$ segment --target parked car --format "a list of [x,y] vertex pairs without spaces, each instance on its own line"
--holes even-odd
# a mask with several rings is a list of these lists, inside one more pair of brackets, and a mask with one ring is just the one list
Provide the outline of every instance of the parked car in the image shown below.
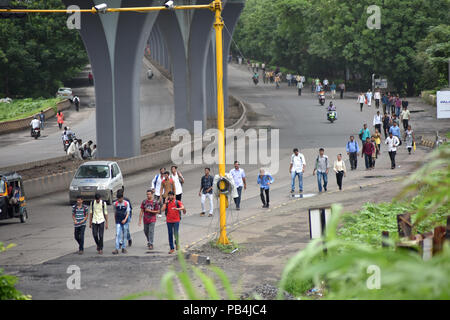
[[94,200],[96,193],[100,194],[102,198],[109,204],[111,204],[118,190],[124,189],[123,176],[117,163],[110,161],[90,161],[82,164],[77,170],[73,178],[69,188],[69,201],[71,205],[75,203],[77,196],[81,195],[85,201],[89,201]]
[[63,87],[61,88],[59,88],[57,94],[56,92],[56,97],[64,98],[65,99],[69,99],[72,103],[73,97],[73,92],[71,88]]

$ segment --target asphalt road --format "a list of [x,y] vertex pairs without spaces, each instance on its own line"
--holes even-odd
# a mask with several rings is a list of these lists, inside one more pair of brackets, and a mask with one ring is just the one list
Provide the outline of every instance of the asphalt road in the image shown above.
[[[135,209],[131,226],[134,242],[127,255],[112,256],[114,233],[114,225],[110,222],[110,228],[105,233],[105,247],[103,256],[97,256],[90,229],[86,231],[84,256],[73,255],[77,248],[73,235],[73,229],[67,191],[28,201],[30,219],[24,225],[16,221],[0,221],[0,241],[18,245],[0,255],[0,266],[6,266],[6,270],[17,274],[22,278],[18,287],[38,299],[99,299],[119,298],[139,291],[157,289],[162,275],[175,258],[168,255],[167,233],[164,218],[158,220],[155,235],[155,252],[146,254],[144,234],[141,227],[137,227],[138,206],[143,199],[153,177],[157,173],[157,168],[125,178],[126,196],[130,198]],[[271,206],[289,201],[290,180],[288,170],[292,148],[297,147],[305,154],[307,165],[304,181],[304,192],[314,197],[317,193],[316,177],[312,176],[313,163],[319,147],[323,147],[332,162],[338,153],[345,153],[345,145],[349,135],[357,133],[365,121],[370,128],[375,109],[360,111],[355,97],[337,101],[338,121],[332,124],[326,121],[325,110],[306,89],[302,97],[298,97],[295,88],[288,88],[285,83],[278,91],[271,85],[252,85],[251,74],[244,69],[232,65],[230,69],[230,92],[250,103],[250,108],[262,116],[259,121],[247,123],[254,128],[270,126],[279,130],[279,172],[271,171],[276,181],[271,188]],[[213,218],[200,217],[200,201],[197,194],[203,169],[202,165],[180,165],[185,179],[183,200],[189,213],[181,221],[180,234],[182,248],[199,242],[218,229],[217,209]],[[360,157],[358,170],[350,173],[344,181],[344,186],[354,186],[368,179],[384,178],[408,173],[424,156],[427,151],[421,148],[412,156],[408,156],[402,147],[397,159],[400,168],[391,171],[386,148],[382,146],[383,153],[377,163],[377,170],[368,172],[363,169],[363,162]],[[246,170],[248,187],[243,193],[242,211],[235,211],[233,204],[228,213],[228,223],[231,233],[236,224],[262,210],[256,181],[259,165],[248,165],[244,163],[242,167]],[[67,269],[71,265],[78,265],[82,271],[82,290],[70,290],[66,289]],[[329,175],[329,190],[337,189],[334,174]],[[213,174],[217,173],[217,168],[211,165]],[[258,227],[250,224],[249,231]],[[227,170],[233,167],[228,163]]]
[[[64,152],[62,145],[61,134],[56,122],[56,117],[48,120],[41,136],[37,141],[30,137],[29,130],[26,130],[0,136],[0,168],[28,162],[48,159],[63,156]],[[148,80],[146,74],[148,63],[145,59],[141,74],[141,121],[140,125],[141,129],[141,135],[144,136],[154,132],[166,129],[174,125],[173,90],[172,85],[167,82],[154,67],[154,79]],[[92,140],[95,144],[96,138],[96,122],[94,86],[72,88],[74,94],[79,96],[81,103],[80,112],[76,112],[74,106],[64,112],[66,122],[65,125],[70,126],[77,136],[85,141]],[[29,157],[23,157],[25,149]],[[83,80],[78,82],[86,83]]]

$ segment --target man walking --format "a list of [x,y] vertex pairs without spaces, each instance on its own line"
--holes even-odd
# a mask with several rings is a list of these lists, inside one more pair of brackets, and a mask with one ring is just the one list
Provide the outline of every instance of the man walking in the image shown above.
[[328,160],[328,156],[324,155],[324,149],[320,147],[318,156],[316,159],[315,167],[313,171],[313,177],[315,174],[317,170],[317,179],[319,192],[322,192],[322,179],[323,181],[323,188],[326,193],[327,189],[328,177],[329,165]]
[[42,130],[44,130],[45,120],[45,114],[43,110],[41,110],[39,114],[40,124],[41,131]]
[[154,238],[154,230],[156,222],[156,215],[160,213],[160,207],[158,201],[153,199],[154,195],[154,190],[147,190],[147,197],[141,204],[141,210],[139,218],[138,226],[142,226],[142,218],[144,225],[144,233],[146,237],[147,241],[147,245],[149,250],[153,250]]
[[100,194],[95,194],[95,200],[91,202],[90,209],[90,220],[89,225],[92,230],[94,239],[97,246],[97,250],[98,254],[103,254],[103,244],[104,228],[108,229],[108,218],[107,207],[105,203],[101,198]]
[[260,194],[261,200],[263,204],[263,208],[269,208],[269,201],[270,201],[269,197],[270,183],[271,185],[274,181],[273,177],[268,172],[266,173],[264,169],[260,169],[260,172],[257,179],[257,184],[261,185],[260,186]]
[[409,129],[408,128],[410,117],[410,111],[408,110],[406,106],[404,106],[400,116],[400,120],[402,121],[404,130],[405,132]]
[[176,192],[175,192],[177,201],[178,200],[181,201],[182,197],[183,190],[182,189],[182,184],[184,184],[184,179],[182,175],[177,169],[178,169],[177,166],[173,165],[171,168],[171,174],[170,178],[174,181],[175,187]]
[[365,97],[363,93],[359,93],[361,94],[358,97],[358,102],[360,105],[360,111],[362,112],[365,101]]
[[382,118],[381,113],[380,115],[380,110],[379,112],[378,110],[376,115],[374,115],[373,122],[374,127],[379,131],[377,132],[381,132]]
[[289,168],[289,172],[291,175],[291,194],[295,193],[295,180],[298,175],[299,185],[299,193],[303,193],[303,174],[305,170],[306,166],[306,163],[304,155],[300,153],[299,152],[298,148],[296,148],[292,150],[295,152],[291,155],[291,159]]
[[72,218],[74,222],[74,236],[79,246],[78,254],[83,254],[84,250],[84,237],[86,224],[89,214],[88,215],[89,210],[87,206],[83,204],[83,200],[81,196],[77,196],[76,204],[72,206]]
[[213,216],[214,207],[213,200],[213,183],[214,179],[210,174],[210,168],[205,168],[205,174],[201,179],[201,184],[200,188],[199,195],[201,198],[201,205],[202,211],[199,216],[204,216],[205,214],[205,202],[206,198],[208,198],[210,203],[210,208],[208,216],[211,217]]
[[301,96],[303,86],[303,82],[299,81],[297,83],[298,92],[298,96]]
[[359,135],[360,138],[364,146],[367,138],[370,138],[371,134],[370,135],[370,131],[367,127],[367,124],[364,124],[362,129],[360,130]]
[[382,117],[383,127],[384,134],[385,136],[385,140],[387,137],[389,132],[390,126],[390,120],[391,120],[388,114],[385,111],[383,118]]
[[244,170],[240,168],[240,165],[238,161],[234,161],[234,169],[230,170],[230,175],[233,177],[236,188],[237,188],[238,196],[238,197],[233,199],[236,205],[236,210],[239,211],[240,209],[240,205],[241,199],[242,189],[246,190],[246,177],[245,172]]
[[173,179],[170,178],[169,173],[170,172],[166,171],[164,173],[164,178],[162,182],[161,181],[160,192],[162,199],[161,203],[165,203],[165,202],[168,197],[169,192],[171,191],[175,193],[176,190],[175,185]]
[[389,132],[393,134],[393,136],[396,136],[400,142],[400,146],[401,144],[401,136],[400,129],[397,122],[393,121],[393,126],[390,127]]
[[122,190],[117,191],[117,201],[115,201],[113,205],[115,213],[116,231],[115,250],[111,253],[115,255],[119,253],[120,246],[122,248],[122,253],[127,253],[126,246],[127,229],[129,226],[127,222],[130,214],[130,204],[124,199]]
[[[154,199],[160,203],[160,205],[162,200],[161,197],[161,184],[164,178],[164,174],[166,170],[166,168],[160,168],[159,174],[155,175],[155,176],[152,181],[151,186],[151,188],[154,192]],[[161,213],[159,213],[158,217],[161,217]]]
[[395,169],[396,166],[395,159],[397,148],[400,144],[400,142],[397,136],[394,136],[392,132],[391,133],[390,131],[389,136],[385,141],[385,145],[386,143],[389,147],[388,149],[391,162],[391,169]]
[[80,100],[78,96],[75,96],[73,99],[74,104],[75,104],[76,109],[77,113],[79,110]]
[[377,110],[378,109],[380,105],[381,94],[379,90],[376,90],[374,94],[374,97]]
[[350,141],[347,142],[346,149],[347,153],[349,156],[351,166],[351,170],[356,170],[357,168],[357,158],[359,151],[359,147],[358,143],[354,140],[354,136],[350,136]]
[[383,114],[384,114],[388,111],[390,110],[389,100],[388,96],[384,93],[382,95],[381,102],[382,100]]
[[[168,194],[167,202],[163,205],[162,209],[166,214],[166,221],[168,229],[169,242],[170,250],[168,253],[170,254],[174,253],[174,249],[179,250],[179,224],[181,220],[181,212],[186,213],[184,206],[182,202],[175,199],[174,192],[170,191]],[[174,238],[175,236],[175,243],[176,247],[174,247]]]
[[370,142],[371,137],[367,137],[363,146],[362,153],[362,158],[363,156],[365,158],[365,162],[366,170],[368,170],[372,169],[373,165],[372,164],[372,157],[374,152],[375,152],[374,146],[375,145]]
[[371,107],[372,102],[372,98],[373,94],[369,88],[368,91],[366,94],[367,103],[368,107]]
[[339,86],[340,92],[340,99],[343,99],[344,95],[345,87],[345,83],[341,83]]

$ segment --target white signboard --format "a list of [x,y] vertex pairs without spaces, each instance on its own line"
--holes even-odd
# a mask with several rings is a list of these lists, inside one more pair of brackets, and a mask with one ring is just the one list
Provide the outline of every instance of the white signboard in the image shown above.
[[376,79],[374,80],[375,82],[375,88],[377,88],[386,89],[388,86],[387,79]]
[[439,119],[450,118],[450,91],[438,91],[437,94],[437,118]]

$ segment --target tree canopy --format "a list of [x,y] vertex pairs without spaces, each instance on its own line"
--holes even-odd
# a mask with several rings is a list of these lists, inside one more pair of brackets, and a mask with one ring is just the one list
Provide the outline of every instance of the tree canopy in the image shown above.
[[[246,57],[265,61],[270,64],[283,66],[311,76],[332,77],[344,79],[347,69],[351,79],[362,79],[355,82],[358,86],[370,84],[372,73],[387,76],[391,84],[400,91],[406,91],[412,95],[422,85],[433,85],[419,80],[426,67],[423,63],[418,63],[418,45],[427,35],[433,27],[441,25],[447,26],[450,19],[450,0],[425,1],[421,0],[304,0],[248,0],[235,33],[236,42]],[[380,8],[380,28],[368,28],[368,20],[372,21],[374,12],[367,9],[374,4]],[[442,46],[448,45],[448,38],[438,37],[444,41]],[[443,52],[438,45],[440,58]],[[445,35],[439,28],[440,35]],[[422,46],[420,50],[427,50]]]
[[[0,19],[0,95],[8,96],[45,97],[53,96],[62,82],[73,77],[88,61],[87,55],[77,30],[69,30],[66,25],[67,15],[46,13],[44,14],[28,14],[27,18],[17,19]],[[45,2],[39,1],[32,1],[27,4],[28,8],[65,8],[60,0],[46,0]],[[20,3],[11,0],[11,5]]]

